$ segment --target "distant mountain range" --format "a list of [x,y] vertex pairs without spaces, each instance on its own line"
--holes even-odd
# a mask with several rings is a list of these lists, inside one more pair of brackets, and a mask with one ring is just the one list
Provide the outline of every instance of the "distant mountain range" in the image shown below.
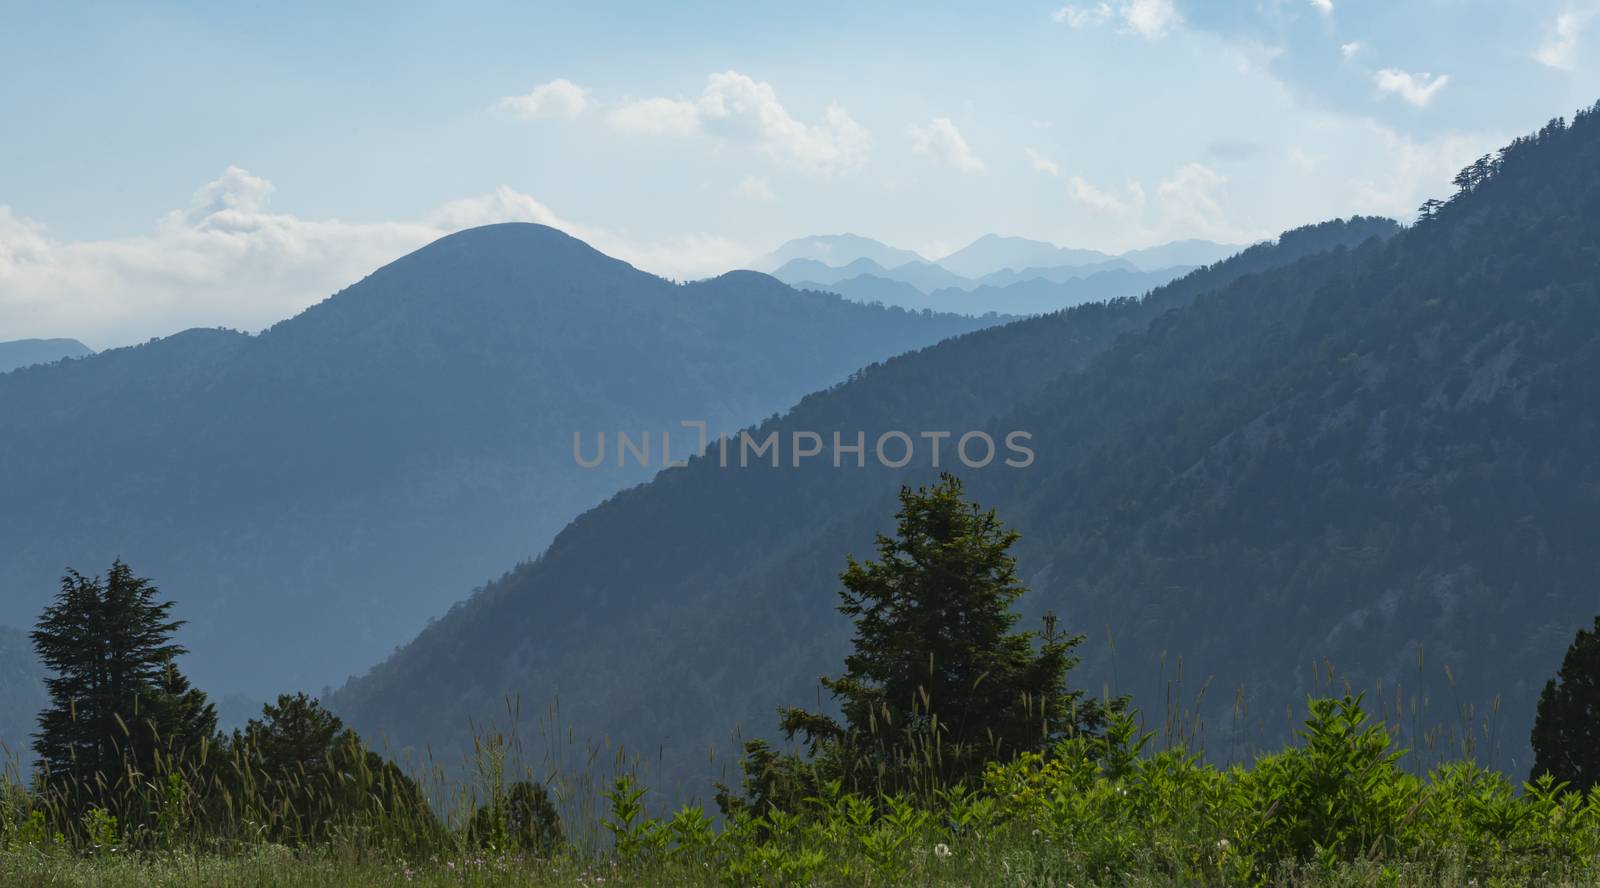
[[[690,451],[697,435],[679,422],[703,419],[712,433],[744,426],[881,360],[994,322],[868,306],[830,294],[797,291],[766,275],[746,271],[681,286],[639,271],[551,228],[511,223],[456,233],[390,264],[315,307],[256,336],[221,330],[192,330],[146,344],[0,376],[0,622],[27,627],[54,593],[64,566],[100,573],[119,556],[177,601],[195,682],[217,694],[311,690],[375,663],[487,576],[542,550],[563,524],[616,491],[648,479],[661,467],[661,434],[671,432],[675,459]],[[615,465],[618,432],[650,436],[651,467]],[[575,432],[590,458],[602,431],[612,443],[604,465],[585,470],[574,459]]]
[[1028,314],[1058,310],[1082,303],[1135,295],[1237,252],[1241,248],[1197,240],[1182,241],[1114,256],[1095,251],[1067,249],[1036,240],[988,235],[935,262],[854,234],[796,239],[752,264],[797,287],[832,291],[853,300],[911,308],[968,313]]
[[794,283],[797,288],[829,291],[859,302],[884,304],[919,310],[1014,316],[1048,313],[1086,303],[1137,296],[1194,270],[1187,266],[1148,272],[1119,268],[1053,280],[1043,275],[1002,285],[983,284],[972,288],[947,287],[927,292],[901,280],[868,274],[863,274],[829,284],[806,281]]
[[34,365],[51,363],[62,359],[83,357],[93,354],[93,350],[75,339],[24,339],[0,342],[0,373]]
[[772,252],[752,262],[749,268],[770,273],[793,259],[810,260],[832,266],[844,266],[859,259],[868,259],[882,267],[896,267],[909,263],[925,261],[921,256],[913,251],[895,248],[869,238],[847,233],[836,235],[821,235],[798,238],[787,242]]
[[[707,765],[707,749],[730,750],[730,732],[770,735],[776,706],[816,702],[815,676],[836,670],[849,642],[850,624],[835,611],[837,579],[847,553],[870,553],[872,532],[890,526],[897,484],[927,481],[934,473],[924,452],[914,470],[811,462],[723,469],[714,454],[617,496],[574,521],[537,560],[519,567],[446,615],[398,653],[334,695],[334,706],[363,730],[405,745],[459,748],[473,720],[493,719],[509,697],[534,710],[559,697],[564,725],[645,752],[660,770],[651,784],[704,794],[712,778],[728,779],[728,758]],[[1174,478],[1168,460],[1118,468],[1115,479],[1068,472],[1107,447],[1142,451],[1186,430],[1208,410],[1228,410],[1227,397],[1182,401],[1229,372],[1243,342],[1281,327],[1327,282],[1382,255],[1397,226],[1387,220],[1359,219],[1295,231],[1136,298],[1096,303],[980,331],[884,362],[750,430],[754,440],[809,431],[875,440],[886,431],[1036,430],[1037,468],[969,473],[980,498],[1026,534],[1025,575],[1037,590],[1029,607],[1054,606],[1070,627],[1104,637],[1103,607],[1121,604],[1159,620],[1166,586],[1090,587],[1122,550],[1142,564],[1138,540],[1120,537],[1103,542],[1115,552],[1081,564],[1055,559],[1056,548],[1136,505],[1142,514],[1175,502],[1167,497],[1124,501],[1114,495]],[[1118,650],[1129,674],[1155,674],[1160,665],[1156,630],[1117,616]],[[1250,647],[1229,633],[1226,607],[1210,615],[1183,612],[1202,639],[1229,638],[1233,656]],[[1093,666],[1076,677],[1098,690],[1110,677],[1098,645]],[[1177,643],[1162,629],[1158,643],[1175,652]],[[1283,663],[1251,662],[1279,675]],[[1242,383],[1271,384],[1257,372]],[[1170,384],[1174,398],[1151,394]],[[1174,341],[1174,329],[1196,332]]]
[[[934,259],[855,234],[809,236],[794,239],[749,264],[752,269],[772,273],[782,279],[828,280],[819,268],[853,269],[833,277],[834,281],[859,274],[902,270],[903,265],[932,266],[956,278],[936,278],[926,286],[908,277],[899,278],[925,289],[962,285],[957,279],[972,281],[972,285],[1010,282],[982,279],[996,272],[1075,267],[1103,270],[1119,267],[1148,271],[1179,266],[1204,266],[1241,251],[1243,245],[1227,245],[1194,238],[1113,255],[1093,250],[1066,248],[1038,240],[989,234],[950,254]],[[777,273],[790,263],[798,263],[786,275]],[[863,258],[871,264],[852,266]]]
[[969,245],[938,259],[938,264],[958,275],[974,278],[999,270],[1070,265],[1091,265],[1107,262],[1115,257],[1098,251],[1064,248],[1045,242],[1023,238],[989,234],[981,237]]

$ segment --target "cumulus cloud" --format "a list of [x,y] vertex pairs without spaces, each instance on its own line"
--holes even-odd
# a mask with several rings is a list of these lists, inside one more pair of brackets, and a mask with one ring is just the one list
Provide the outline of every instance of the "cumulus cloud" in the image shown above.
[[1070,176],[1067,182],[1069,196],[1074,200],[1096,210],[1107,212],[1120,213],[1142,206],[1144,198],[1143,189],[1130,182],[1129,193],[1130,200],[1125,200],[1108,191],[1099,189],[1080,176]]
[[588,91],[567,79],[561,78],[538,86],[525,95],[503,97],[496,106],[504,113],[525,120],[548,117],[576,118],[589,107]]
[[741,180],[736,188],[736,193],[740,196],[751,200],[767,202],[773,201],[777,198],[771,189],[769,181],[764,177],[748,175]]
[[1124,4],[1121,10],[1121,14],[1124,20],[1133,31],[1148,39],[1154,39],[1163,35],[1171,28],[1181,23],[1182,19],[1172,0],[1134,0]]
[[645,243],[607,228],[572,222],[530,196],[502,187],[489,194],[450,202],[416,221],[363,223],[306,219],[267,210],[273,183],[233,166],[196,191],[187,207],[165,214],[147,234],[111,240],[65,241],[50,237],[46,228],[0,205],[0,339],[69,335],[101,348],[134,342],[194,326],[259,329],[292,315],[398,257],[454,230],[495,222],[526,221],[555,226],[643,269],[672,277],[699,277],[734,266],[748,258],[750,250],[726,238],[691,233]]
[[949,118],[941,117],[932,120],[927,126],[913,127],[911,133],[914,153],[931,157],[940,163],[968,173],[981,173],[985,171],[985,164],[976,154],[964,137]]
[[189,208],[181,214],[181,222],[185,224],[223,226],[235,219],[261,211],[269,201],[274,187],[270,181],[253,176],[239,167],[230,165],[219,178],[205,185],[193,194]]
[[1072,5],[1060,7],[1051,13],[1052,20],[1075,29],[1082,29],[1104,25],[1114,20],[1119,21],[1126,29],[1147,39],[1155,39],[1164,35],[1172,28],[1182,23],[1183,19],[1172,0],[1119,0],[1080,6]]
[[1033,170],[1044,173],[1053,177],[1060,175],[1059,167],[1055,162],[1044,156],[1030,147],[1024,147],[1024,152]]
[[1580,37],[1596,14],[1596,8],[1568,9],[1558,15],[1546,38],[1533,53],[1533,58],[1546,66],[1568,71],[1574,70],[1578,61]]
[[617,130],[628,133],[669,137],[684,137],[702,134],[728,141],[751,141],[779,162],[823,176],[837,175],[862,167],[870,152],[871,136],[841,105],[829,105],[819,123],[809,125],[796,119],[778,102],[774,86],[732,70],[711,75],[699,98],[689,100],[650,98],[626,103],[608,113],[607,120]]
[[1078,175],[1066,177],[1067,195],[1070,200],[1092,212],[1095,226],[1102,231],[1120,230],[1131,242],[1150,244],[1181,238],[1207,238],[1221,242],[1238,243],[1255,241],[1259,235],[1236,224],[1225,208],[1229,204],[1223,192],[1229,178],[1204,164],[1191,161],[1160,180],[1150,192],[1138,180],[1129,180],[1121,189],[1099,186]]
[[1156,189],[1162,211],[1169,223],[1176,223],[1178,228],[1217,236],[1221,239],[1231,239],[1230,229],[1217,192],[1228,178],[1200,163],[1190,163],[1183,166],[1169,178],[1161,181]]
[[1362,51],[1363,47],[1359,41],[1354,41],[1341,44],[1340,49],[1342,57],[1347,60],[1352,59]]
[[1321,13],[1325,15],[1332,15],[1334,8],[1334,4],[1333,0],[1310,0],[1311,4]]
[[1415,74],[1394,68],[1385,68],[1376,72],[1375,77],[1376,84],[1381,93],[1396,95],[1407,103],[1420,108],[1427,106],[1446,85],[1450,79],[1448,75],[1435,75],[1425,72]]

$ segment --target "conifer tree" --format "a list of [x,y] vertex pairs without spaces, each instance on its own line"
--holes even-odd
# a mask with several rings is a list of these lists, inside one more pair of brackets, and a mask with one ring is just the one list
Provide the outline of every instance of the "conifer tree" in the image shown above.
[[218,735],[218,718],[215,707],[204,692],[192,686],[173,661],[169,660],[163,666],[154,697],[149,708],[150,715],[142,721],[152,733],[151,741],[164,755],[179,759],[187,759],[197,755],[202,744],[214,740]]
[[1535,756],[1531,777],[1535,780],[1548,773],[1558,780],[1569,783],[1571,789],[1582,792],[1600,784],[1600,616],[1596,616],[1593,630],[1580,630],[1566,653],[1557,675],[1547,682],[1540,696],[1531,738]]
[[[855,622],[854,652],[846,658],[844,675],[821,681],[839,703],[844,721],[798,709],[781,710],[782,728],[791,739],[802,736],[822,778],[896,786],[916,777],[943,783],[972,779],[986,763],[1048,746],[1065,736],[1094,729],[1103,721],[1103,707],[1066,686],[1066,674],[1077,661],[1072,652],[1082,638],[1058,635],[1053,616],[1046,615],[1044,632],[1014,631],[1018,616],[1011,607],[1024,593],[1010,549],[1020,534],[1005,527],[994,513],[966,500],[960,479],[946,473],[932,488],[902,488],[895,536],[878,536],[876,561],[847,560],[839,610]],[[757,742],[748,748],[747,775],[752,798],[770,799],[784,794],[782,788],[762,785],[762,775],[794,775],[796,766]]]
[[393,763],[367,748],[361,738],[315,698],[300,693],[279,696],[275,703],[264,705],[261,718],[249,720],[243,729],[234,731],[229,746],[234,765],[229,780],[250,780],[263,820],[269,822],[268,833],[279,841],[298,842],[325,839],[335,829],[387,812],[397,815],[389,824],[407,823],[421,835],[438,829],[421,787]]
[[92,797],[109,789],[131,773],[148,772],[160,754],[192,749],[215,731],[215,713],[201,692],[190,687],[174,665],[174,658],[187,652],[171,638],[184,621],[171,618],[172,601],[157,601],[159,591],[149,580],[137,577],[119,559],[103,580],[68,570],[54,604],[44,610],[31,636],[42,664],[55,675],[46,679],[51,705],[41,713],[34,748],[48,780]]

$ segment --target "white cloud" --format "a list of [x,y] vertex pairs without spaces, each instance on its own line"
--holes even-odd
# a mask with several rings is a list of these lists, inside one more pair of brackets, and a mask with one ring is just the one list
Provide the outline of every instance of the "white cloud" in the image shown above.
[[1427,106],[1439,92],[1446,86],[1450,79],[1448,75],[1435,75],[1425,72],[1416,74],[1393,68],[1384,68],[1375,73],[1375,81],[1381,93],[1398,95],[1403,101],[1420,108]]
[[1182,19],[1172,0],[1132,0],[1122,6],[1121,15],[1129,27],[1142,36],[1148,39],[1154,39],[1162,36],[1171,28],[1181,23]]
[[1231,40],[1224,48],[1224,52],[1233,62],[1234,71],[1246,75],[1270,72],[1272,64],[1287,52],[1283,46],[1269,45],[1253,38],[1242,37]]
[[644,243],[607,228],[571,222],[530,196],[502,187],[487,195],[453,201],[417,221],[362,223],[305,219],[266,210],[273,183],[231,166],[219,178],[196,191],[188,207],[164,215],[149,234],[109,240],[63,241],[50,238],[45,227],[0,206],[0,339],[70,335],[99,348],[125,344],[195,326],[259,329],[297,313],[400,256],[452,231],[493,222],[526,221],[555,226],[607,253],[655,273],[682,278],[703,276],[733,267],[750,257],[750,250],[730,240],[696,232]]
[[1358,40],[1346,43],[1340,45],[1340,51],[1343,58],[1347,60],[1352,59],[1362,51],[1363,46]]
[[224,225],[237,214],[254,214],[263,209],[269,201],[274,187],[271,182],[251,175],[246,170],[230,165],[218,179],[206,184],[192,195],[190,207],[181,215],[182,222],[192,225]]
[[700,112],[694,103],[663,98],[652,98],[629,103],[610,112],[606,118],[615,129],[630,133],[659,136],[684,137],[700,132]]
[[1419,140],[1371,120],[1354,121],[1348,136],[1352,144],[1382,160],[1353,178],[1347,212],[1387,215],[1402,220],[1409,220],[1424,199],[1448,195],[1451,179],[1460,169],[1507,140],[1505,136],[1491,133],[1470,134],[1450,133]]
[[1569,9],[1559,14],[1547,37],[1533,53],[1533,58],[1546,66],[1568,71],[1574,70],[1577,64],[1580,38],[1597,11],[1593,7],[1582,9]]
[[1334,8],[1334,4],[1333,0],[1310,0],[1311,4],[1320,12],[1325,15],[1332,15]]
[[948,117],[934,118],[926,127],[912,127],[913,153],[932,157],[940,163],[968,173],[981,173],[985,171],[985,164],[975,153],[964,137]]
[[1113,9],[1109,3],[1103,2],[1091,7],[1064,6],[1052,12],[1052,19],[1058,23],[1065,24],[1074,29],[1080,29],[1103,24],[1113,16]]
[[1126,201],[1107,191],[1101,190],[1078,175],[1070,176],[1067,182],[1069,196],[1076,201],[1099,211],[1121,213],[1142,206],[1144,198],[1143,190],[1135,183],[1129,183],[1130,201]]
[[1161,181],[1157,188],[1158,229],[1172,236],[1202,237],[1221,242],[1234,243],[1249,242],[1257,239],[1255,234],[1234,224],[1223,209],[1224,199],[1220,192],[1229,179],[1204,165],[1189,162],[1170,177]]
[[829,105],[820,123],[809,125],[793,118],[778,101],[773,86],[731,70],[711,75],[700,96],[693,100],[651,98],[627,103],[611,111],[607,118],[612,127],[624,132],[659,136],[680,137],[702,134],[721,139],[752,141],[775,160],[826,177],[857,169],[865,163],[871,148],[871,135],[840,105]]
[[1028,159],[1033,170],[1053,176],[1059,176],[1060,172],[1059,166],[1053,161],[1039,153],[1030,147],[1024,147],[1024,152]]
[[765,178],[752,175],[747,175],[741,180],[736,188],[736,193],[740,196],[748,199],[767,202],[773,201],[777,198],[771,189],[769,181]]
[[525,95],[503,97],[496,105],[504,113],[526,120],[547,117],[575,118],[582,114],[589,105],[588,91],[567,79],[561,78],[538,86]]
[[1101,26],[1115,19],[1120,20],[1127,29],[1147,39],[1155,39],[1165,35],[1170,29],[1182,23],[1183,19],[1172,0],[1118,0],[1114,3],[1100,2],[1093,5],[1060,7],[1050,14],[1055,22],[1077,29]]

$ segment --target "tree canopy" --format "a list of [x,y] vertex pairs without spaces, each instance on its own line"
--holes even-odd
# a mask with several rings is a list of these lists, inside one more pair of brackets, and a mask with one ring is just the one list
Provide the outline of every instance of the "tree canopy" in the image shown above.
[[203,693],[190,687],[174,662],[186,650],[171,638],[184,621],[172,618],[173,601],[158,601],[159,589],[118,560],[103,580],[68,569],[54,603],[43,611],[31,636],[41,661],[52,674],[46,680],[50,704],[41,714],[34,747],[47,780],[102,792],[120,782],[154,772],[163,757],[184,756],[216,733],[216,714]]
[[[1046,748],[1061,739],[1096,729],[1104,719],[1103,705],[1066,686],[1067,673],[1078,660],[1072,653],[1082,637],[1059,635],[1054,615],[1045,615],[1043,632],[1017,631],[1014,605],[1024,593],[1010,549],[1020,535],[1002,524],[996,513],[967,500],[961,480],[947,473],[929,488],[901,488],[894,535],[877,535],[877,560],[846,559],[838,610],[854,622],[853,652],[845,659],[845,674],[820,680],[839,705],[842,720],[792,707],[780,710],[782,729],[791,740],[802,737],[818,779],[877,786],[941,785],[974,779],[987,763]],[[747,770],[758,798],[779,790],[758,785],[772,775],[796,773],[796,762],[779,762],[759,740],[748,747]]]
[[1546,683],[1539,699],[1531,739],[1535,756],[1531,779],[1535,780],[1547,774],[1583,793],[1600,784],[1600,616],[1596,616],[1593,629],[1579,631],[1564,657],[1558,674]]

